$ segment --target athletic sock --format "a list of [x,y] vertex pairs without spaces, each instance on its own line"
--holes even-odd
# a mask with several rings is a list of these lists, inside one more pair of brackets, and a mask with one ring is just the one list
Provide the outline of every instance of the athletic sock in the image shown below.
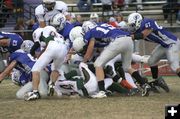
[[34,93],[37,93],[39,91],[37,90],[33,90]]
[[132,77],[136,79],[137,82],[141,85],[145,84],[145,80],[141,77],[138,71],[136,71],[132,73]]
[[123,69],[120,65],[120,67],[117,67],[116,70],[122,78],[123,79],[125,79],[125,74]]
[[114,82],[118,82],[119,84],[120,80],[120,76],[116,75],[112,78]]
[[98,81],[98,86],[100,91],[105,91],[105,87],[104,80],[100,80],[102,81]]
[[156,65],[157,66],[153,66],[149,67],[151,68],[152,77],[153,79],[157,79],[158,77],[158,66]]
[[112,85],[108,87],[108,91],[109,90],[113,92],[115,91],[119,93],[124,93],[122,94],[130,92],[127,90],[129,89],[126,89],[121,86],[117,83],[113,82],[115,83],[112,83]]

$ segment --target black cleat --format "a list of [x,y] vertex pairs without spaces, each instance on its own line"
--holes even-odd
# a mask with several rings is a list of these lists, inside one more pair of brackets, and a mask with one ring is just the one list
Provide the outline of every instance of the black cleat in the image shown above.
[[167,84],[162,77],[160,77],[154,81],[154,85],[160,87],[168,93],[170,90]]
[[154,82],[155,81],[151,82],[148,84],[152,87],[151,88],[150,90],[155,93],[160,93],[160,92],[156,86],[155,87]]
[[139,94],[140,90],[137,88],[133,88],[129,90],[128,95],[129,96],[131,96]]
[[146,83],[141,86],[142,90],[141,94],[144,98],[144,96],[149,96],[149,92],[151,89],[150,85]]

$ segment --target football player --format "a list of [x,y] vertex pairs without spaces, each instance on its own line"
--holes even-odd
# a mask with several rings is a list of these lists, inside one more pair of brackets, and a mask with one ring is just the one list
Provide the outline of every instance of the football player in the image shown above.
[[148,60],[148,65],[150,66],[153,79],[155,80],[157,79],[161,79],[161,84],[160,86],[167,92],[169,92],[169,89],[167,85],[163,79],[158,77],[158,67],[157,63],[163,58],[166,57],[169,63],[172,70],[180,77],[179,55],[180,43],[179,38],[178,38],[170,32],[166,30],[166,29],[159,25],[158,24],[155,20],[147,18],[143,18],[143,17],[141,14],[137,13],[133,13],[128,16],[128,24],[131,32],[133,33],[132,38],[136,40],[138,40],[143,39],[147,41],[156,43],[158,44],[152,52],[149,59]]
[[[33,45],[34,44],[33,42],[29,40],[26,40],[22,43],[21,48],[10,54],[9,62],[10,61],[9,65],[6,68],[0,75],[0,81],[2,81],[12,70],[12,73],[11,78],[14,83],[21,87],[18,91],[17,90],[16,96],[18,99],[22,99],[26,98],[24,97],[26,93],[32,90],[32,74],[31,70],[35,62],[35,60],[29,53],[30,49]],[[39,87],[38,86],[41,96],[46,97],[48,92],[47,87],[47,80],[49,79],[48,72],[47,72],[44,70],[42,70],[41,73],[41,79]]]
[[23,41],[23,40],[21,36],[15,33],[5,32],[0,32],[0,53],[1,51],[0,58],[0,72],[2,72],[5,68],[5,62],[3,60],[3,54],[10,53],[11,53],[17,50],[18,48],[19,50],[21,45]]
[[71,47],[71,43],[69,39],[69,34],[72,28],[74,27],[73,24],[72,24],[66,20],[66,18],[64,14],[60,13],[59,13],[55,15],[54,15],[50,21],[50,26],[51,24],[54,28],[55,27],[59,34],[61,34],[64,38],[67,44],[69,44],[69,49]]
[[[125,71],[130,73],[140,84],[143,90],[142,92],[142,96],[147,96],[149,93],[149,89],[150,87],[145,81],[139,74],[138,71],[137,71],[132,68],[131,67],[131,62],[132,58],[133,46],[132,40],[129,33],[122,31],[111,26],[107,24],[98,25],[90,21],[85,21],[82,26],[82,29],[85,34],[84,36],[86,44],[87,43],[88,44],[86,52],[84,56],[84,60],[82,61],[86,62],[89,61],[93,53],[93,50],[96,42],[95,38],[99,38],[105,40],[106,40],[107,44],[109,41],[109,43],[105,49],[101,52],[100,56],[96,59],[94,64],[96,68],[96,74],[98,82],[99,89],[100,89],[99,93],[96,94],[98,95],[94,95],[94,98],[98,98],[107,97],[104,87],[104,73],[103,68],[108,61],[113,58],[120,53],[122,54],[122,62],[123,68]],[[116,79],[115,82],[119,82],[120,84],[121,80],[120,79]],[[124,82],[125,80],[126,79],[122,80]]]
[[43,28],[44,27],[47,25],[49,25],[49,22],[52,17],[56,14],[59,13],[63,13],[68,11],[68,9],[67,4],[62,1],[50,0],[42,0],[43,3],[40,5],[36,7],[35,12],[36,17],[39,23],[39,26]]
[[33,100],[41,98],[39,93],[38,88],[40,77],[40,71],[46,67],[51,61],[52,63],[52,71],[50,75],[51,83],[49,87],[49,91],[48,93],[50,96],[53,95],[54,89],[54,84],[61,73],[61,72],[60,68],[63,63],[68,52],[68,47],[65,43],[63,36],[60,35],[54,27],[50,26],[47,26],[43,28],[43,29],[39,36],[40,37],[36,37],[37,42],[39,41],[40,43],[40,39],[45,42],[46,48],[45,46],[45,50],[40,56],[37,60],[32,69],[32,75],[33,87],[33,91],[28,93],[27,92],[27,96],[26,100]]
[[[75,94],[79,94],[81,96],[90,97],[98,92],[98,86],[95,74],[88,68],[88,65],[82,62],[79,65],[79,69],[81,73],[81,76],[78,76],[76,72],[70,72],[64,75],[64,77],[59,77],[55,85],[55,91],[57,92],[58,96],[67,95],[71,96],[71,95]],[[109,90],[113,92],[124,93],[129,95],[133,95],[134,93],[126,89],[125,89],[118,84],[113,82],[114,81],[110,78],[106,78],[105,81],[105,89]]]

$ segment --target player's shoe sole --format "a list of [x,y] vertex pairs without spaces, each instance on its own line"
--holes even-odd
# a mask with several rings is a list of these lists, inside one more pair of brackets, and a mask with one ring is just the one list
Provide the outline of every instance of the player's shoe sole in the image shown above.
[[106,98],[107,96],[105,91],[99,91],[97,94],[93,95],[91,95],[91,98]]

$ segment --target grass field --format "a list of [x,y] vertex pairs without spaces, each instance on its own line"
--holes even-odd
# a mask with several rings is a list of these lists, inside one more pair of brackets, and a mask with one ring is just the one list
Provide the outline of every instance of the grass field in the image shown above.
[[11,81],[7,80],[0,84],[0,119],[164,119],[165,113],[165,104],[176,104],[180,103],[180,79],[177,77],[165,77],[165,79],[168,84],[170,88],[170,93],[165,93],[162,89],[160,94],[151,93],[149,97],[145,97],[137,96],[128,97],[120,95],[102,99],[97,99],[75,98],[63,98],[51,97],[47,99],[43,99],[35,101],[25,102],[27,101],[19,100],[15,99],[15,94],[18,89],[18,87],[12,84]]

